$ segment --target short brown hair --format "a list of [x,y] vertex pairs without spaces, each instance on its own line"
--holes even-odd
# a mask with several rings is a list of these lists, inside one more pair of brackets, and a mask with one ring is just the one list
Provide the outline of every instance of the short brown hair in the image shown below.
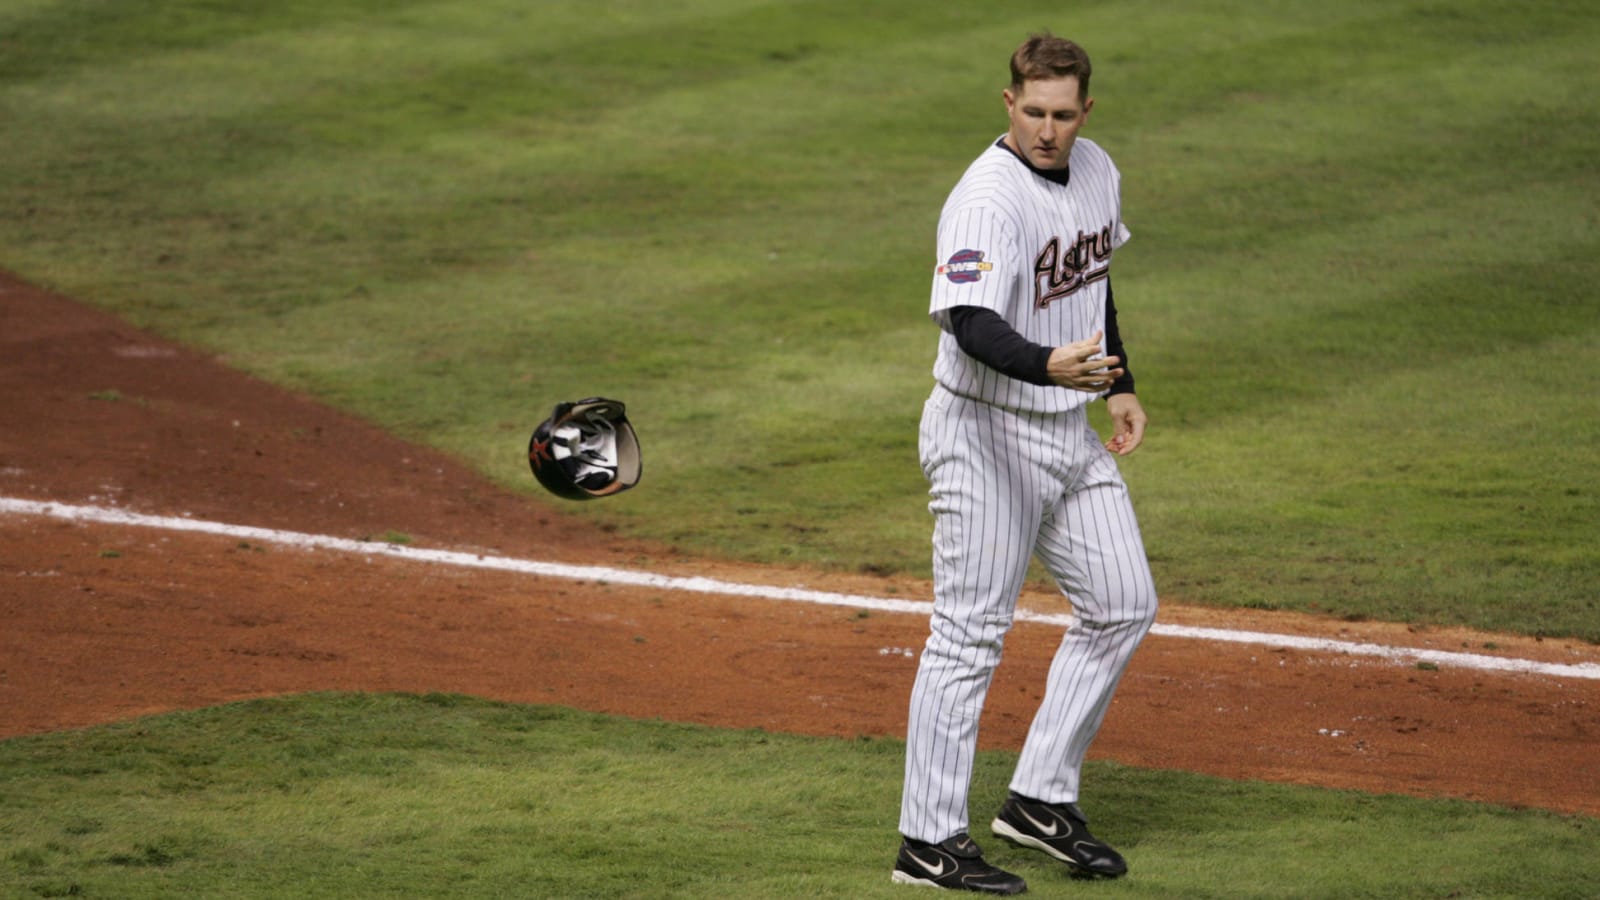
[[1080,98],[1087,99],[1092,68],[1087,52],[1075,42],[1046,33],[1033,34],[1016,49],[1010,61],[1012,91],[1021,91],[1025,81],[1071,77],[1078,77]]

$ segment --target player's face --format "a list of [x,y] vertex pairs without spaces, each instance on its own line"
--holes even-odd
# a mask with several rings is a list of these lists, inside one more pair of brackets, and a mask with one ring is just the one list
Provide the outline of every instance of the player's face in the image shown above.
[[1007,143],[1039,169],[1059,169],[1067,166],[1072,146],[1093,105],[1093,98],[1079,99],[1079,79],[1075,76],[1025,81],[1018,92],[1007,89],[1003,93],[1010,121]]

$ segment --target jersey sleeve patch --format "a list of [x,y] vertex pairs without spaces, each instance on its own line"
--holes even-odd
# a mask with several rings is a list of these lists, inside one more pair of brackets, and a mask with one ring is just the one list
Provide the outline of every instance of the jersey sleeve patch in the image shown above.
[[935,274],[945,276],[951,283],[966,284],[978,282],[984,273],[993,270],[993,264],[985,260],[985,253],[981,250],[964,249],[953,254],[947,262],[937,267]]

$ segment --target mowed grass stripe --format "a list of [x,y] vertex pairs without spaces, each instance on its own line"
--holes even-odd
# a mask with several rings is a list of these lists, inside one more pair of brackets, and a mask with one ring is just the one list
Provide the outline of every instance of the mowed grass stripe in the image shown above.
[[[1,888],[18,896],[441,897],[904,897],[908,888],[890,883],[903,746],[893,739],[832,740],[606,717],[550,706],[515,706],[450,695],[359,695],[331,693],[251,701],[66,733],[0,741]],[[1097,897],[1586,897],[1600,875],[1594,819],[1463,803],[1236,782],[1172,772],[1142,771],[1095,759],[1086,766],[1087,807],[1098,833],[1129,855],[1130,877],[1092,885]],[[1024,875],[1036,896],[1077,896],[1086,888],[1045,857],[986,837],[978,835],[993,862]],[[974,798],[1003,798],[1015,753],[989,751],[975,761]]]

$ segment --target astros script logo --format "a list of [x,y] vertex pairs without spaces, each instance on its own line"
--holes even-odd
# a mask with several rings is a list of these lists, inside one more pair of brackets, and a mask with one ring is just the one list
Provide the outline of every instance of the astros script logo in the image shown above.
[[984,260],[984,251],[963,249],[951,256],[948,262],[937,267],[936,274],[945,276],[950,282],[960,284],[973,283],[979,281],[983,273],[993,270],[993,264]]
[[1109,277],[1110,260],[1112,253],[1112,225],[1108,224],[1097,232],[1079,232],[1073,242],[1064,246],[1061,238],[1052,236],[1035,260],[1035,305],[1037,309],[1045,309],[1053,302],[1074,292],[1086,284]]

